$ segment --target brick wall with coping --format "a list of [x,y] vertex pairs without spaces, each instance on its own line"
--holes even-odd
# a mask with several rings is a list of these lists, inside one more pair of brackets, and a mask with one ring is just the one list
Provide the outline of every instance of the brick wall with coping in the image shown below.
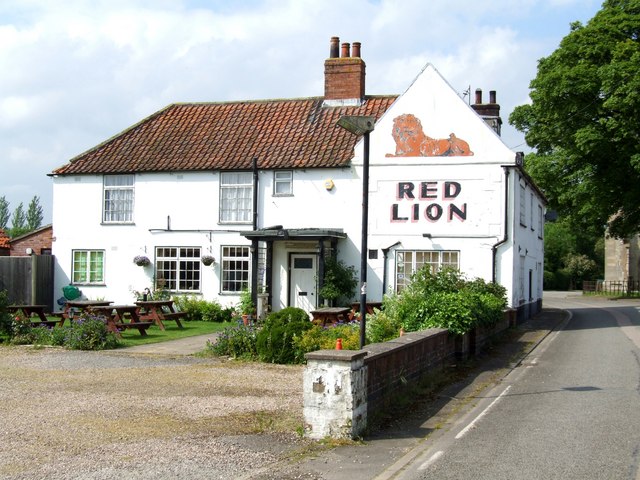
[[303,374],[303,391],[305,434],[314,439],[331,438],[353,438],[361,435],[367,425],[367,419],[390,403],[399,392],[419,382],[424,376],[441,368],[449,361],[458,358],[465,358],[481,350],[491,336],[515,325],[516,315],[514,310],[509,309],[504,312],[504,319],[491,329],[481,328],[463,336],[452,335],[445,329],[430,329],[409,333],[388,342],[366,345],[364,350],[351,351],[343,350],[322,350],[306,354],[307,365]]

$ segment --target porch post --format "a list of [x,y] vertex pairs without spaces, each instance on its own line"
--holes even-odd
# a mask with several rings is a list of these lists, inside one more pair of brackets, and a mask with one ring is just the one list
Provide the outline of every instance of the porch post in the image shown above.
[[[322,238],[318,240],[318,292],[322,289],[324,282],[325,262],[324,255],[325,257],[324,242]],[[324,304],[324,298],[318,293],[318,303],[315,307],[318,307]]]

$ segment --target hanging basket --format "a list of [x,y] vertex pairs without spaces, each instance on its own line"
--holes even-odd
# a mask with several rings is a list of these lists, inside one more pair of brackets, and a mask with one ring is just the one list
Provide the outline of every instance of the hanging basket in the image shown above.
[[214,257],[209,255],[204,255],[206,256],[202,256],[201,259],[202,263],[206,266],[209,266],[215,263],[215,259]]
[[136,265],[141,266],[146,266],[150,265],[151,262],[150,262],[149,258],[143,255],[139,255],[135,257],[134,257],[133,261]]

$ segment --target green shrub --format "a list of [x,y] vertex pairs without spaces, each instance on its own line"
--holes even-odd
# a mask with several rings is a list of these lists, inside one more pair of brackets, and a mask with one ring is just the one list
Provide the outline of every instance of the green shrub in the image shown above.
[[418,330],[430,328],[445,328],[455,334],[464,334],[473,328],[475,317],[471,308],[472,302],[466,294],[459,292],[439,292],[431,294],[422,304],[421,316]]
[[306,353],[323,349],[335,349],[337,338],[342,339],[342,348],[348,350],[358,350],[360,347],[360,331],[358,322],[353,322],[346,324],[340,324],[334,327],[323,327],[315,325],[295,337],[293,341],[294,351],[294,363],[304,363]]
[[106,321],[101,317],[88,314],[82,314],[81,316],[73,320],[72,325],[68,333],[65,337],[65,346],[71,349],[82,350],[98,350],[109,349],[117,347],[119,342],[117,338],[113,332],[108,331]]
[[399,318],[387,314],[385,310],[374,309],[374,313],[366,316],[366,335],[367,343],[375,343],[384,342],[398,337],[403,326]]
[[58,346],[64,346],[67,338],[70,334],[72,327],[68,326],[61,327],[57,326],[51,330],[51,345]]
[[256,330],[251,326],[239,325],[234,327],[228,327],[219,333],[214,343],[207,341],[206,350],[220,356],[225,355],[235,358],[241,358],[251,360],[257,358],[256,341]]
[[330,257],[325,260],[325,267],[322,287],[318,293],[324,299],[329,300],[332,305],[337,302],[349,304],[353,297],[358,283],[354,266],[348,266],[340,260]]
[[296,354],[294,345],[294,341],[296,337],[301,335],[304,331],[310,329],[313,325],[305,314],[306,319],[302,321],[292,321],[288,322],[282,321],[273,323],[261,329],[257,337],[257,350],[260,360],[266,362],[271,363],[286,364],[295,363],[296,359]]
[[449,329],[452,333],[463,334],[470,330],[477,324],[489,326],[493,325],[502,318],[502,312],[507,304],[505,288],[498,284],[488,283],[481,279],[466,280],[462,274],[456,270],[446,268],[434,273],[426,265],[413,275],[409,284],[397,295],[386,295],[383,303],[385,315],[393,321],[400,321],[407,332],[436,327]]
[[275,312],[270,312],[263,323],[264,328],[270,328],[277,324],[285,324],[299,322],[309,322],[309,316],[307,312],[300,308],[294,307],[287,307],[283,309]]
[[231,321],[232,314],[234,309],[230,307],[223,308],[218,302],[205,300],[194,296],[180,295],[173,298],[179,310],[186,313],[186,320],[191,321],[222,322]]

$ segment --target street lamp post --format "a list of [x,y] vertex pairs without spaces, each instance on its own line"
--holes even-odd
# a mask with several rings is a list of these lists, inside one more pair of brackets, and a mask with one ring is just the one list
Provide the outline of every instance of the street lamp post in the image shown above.
[[360,349],[364,347],[366,339],[366,289],[367,285],[368,223],[368,195],[369,173],[369,150],[370,132],[374,130],[375,118],[371,116],[342,116],[336,124],[341,127],[356,135],[364,135],[363,156],[363,165],[362,210],[361,256],[360,277]]

